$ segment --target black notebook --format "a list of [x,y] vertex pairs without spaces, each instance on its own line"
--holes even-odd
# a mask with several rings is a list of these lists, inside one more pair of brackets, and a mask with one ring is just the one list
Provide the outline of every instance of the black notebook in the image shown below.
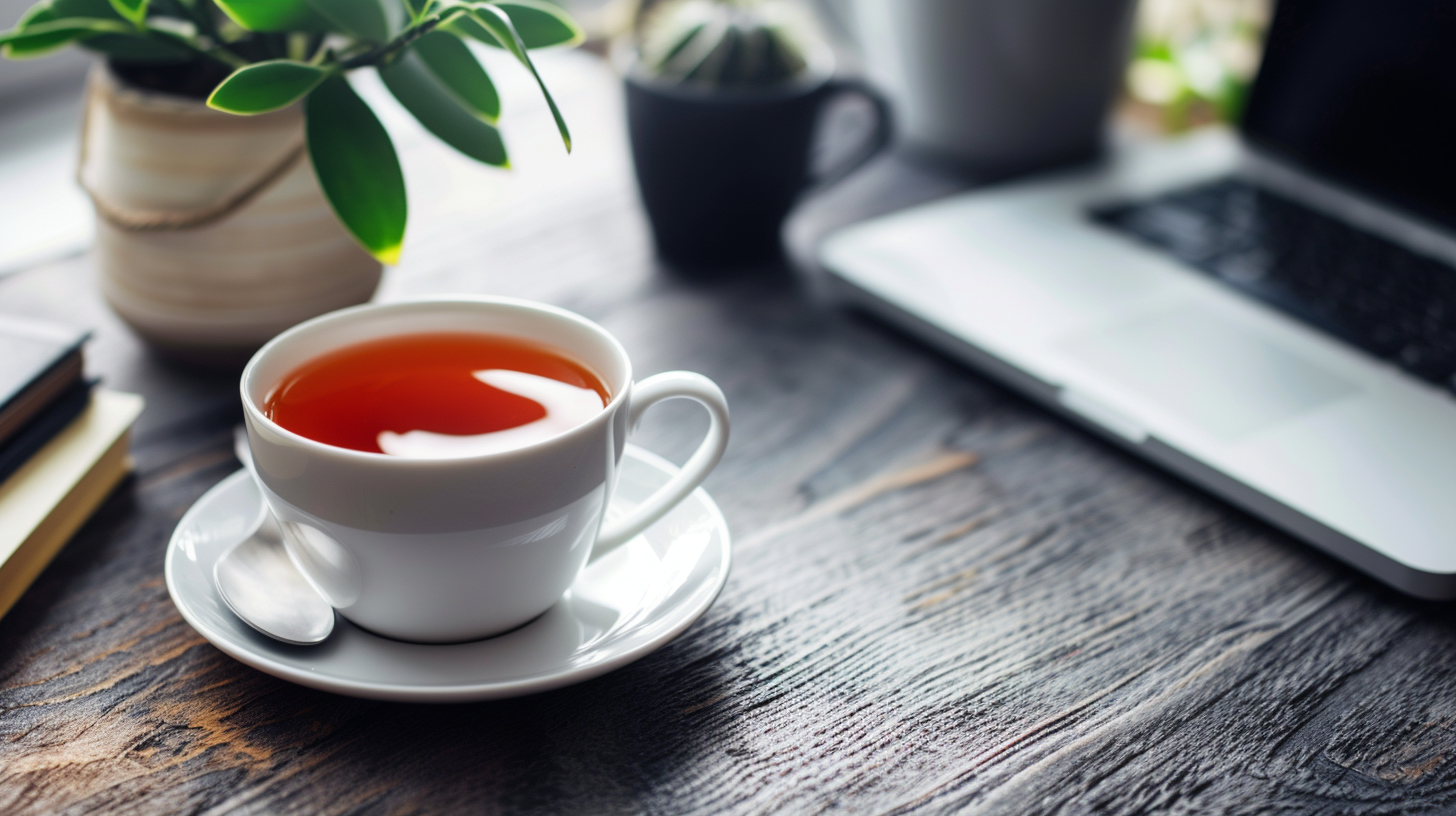
[[0,482],[4,481],[24,464],[49,441],[74,420],[89,405],[93,383],[81,379],[68,387],[45,409],[0,444]]
[[0,315],[0,452],[23,431],[28,435],[34,435],[34,421],[65,395],[83,387],[82,345],[90,333],[61,325],[17,316]]

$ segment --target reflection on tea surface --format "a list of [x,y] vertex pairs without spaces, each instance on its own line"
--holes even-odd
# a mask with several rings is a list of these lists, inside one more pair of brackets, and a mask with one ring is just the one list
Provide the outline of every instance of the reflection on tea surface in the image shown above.
[[434,459],[481,455],[517,449],[548,439],[584,423],[605,407],[602,398],[595,390],[575,386],[549,378],[518,371],[494,369],[472,372],[475,378],[491,387],[531,400],[544,410],[544,415],[530,422],[510,428],[473,435],[446,434],[423,430],[412,430],[402,434],[387,430],[378,434],[377,445],[384,453],[406,457]]
[[599,376],[561,351],[521,339],[496,335],[455,332],[401,335],[352,345],[315,358],[289,373],[264,399],[264,412],[282,427],[318,442],[356,450],[417,458],[450,458],[494,453],[519,448],[553,437],[585,422],[604,408],[611,397]]

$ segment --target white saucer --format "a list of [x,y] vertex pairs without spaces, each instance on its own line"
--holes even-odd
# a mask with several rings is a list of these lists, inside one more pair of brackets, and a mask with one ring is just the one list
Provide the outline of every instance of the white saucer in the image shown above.
[[[727,580],[731,559],[729,531],[717,506],[701,487],[641,536],[589,565],[558,604],[524,627],[494,638],[457,645],[422,645],[391,640],[364,631],[340,617],[332,637],[319,646],[291,646],[262,636],[233,615],[218,596],[211,579],[215,561],[251,530],[261,510],[260,495],[245,470],[222,480],[192,506],[181,520],[170,541],[165,560],[166,583],[172,599],[186,621],[215,646],[240,661],[272,675],[310,687],[357,697],[416,702],[451,702],[504,698],[545,691],[596,677],[649,654],[681,633],[712,604]],[[628,444],[609,516],[625,513],[678,470],[654,454]]]

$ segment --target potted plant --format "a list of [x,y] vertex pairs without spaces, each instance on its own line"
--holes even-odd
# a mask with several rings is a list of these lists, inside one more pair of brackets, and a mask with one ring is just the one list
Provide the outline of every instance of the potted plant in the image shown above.
[[[689,271],[753,266],[774,261],[781,254],[780,227],[792,204],[811,184],[828,185],[860,166],[890,141],[889,112],[880,96],[860,82],[832,76],[832,56],[807,9],[786,0],[662,0],[643,10],[626,75],[629,131],[639,186],[660,255],[671,266]],[[812,136],[826,102],[844,92],[867,97],[876,111],[876,123],[865,143],[833,168],[815,175],[809,162]]]
[[74,44],[106,57],[89,78],[79,179],[97,204],[97,265],[103,294],[120,316],[164,354],[192,361],[233,364],[278,332],[304,318],[371,298],[383,265],[398,262],[408,207],[400,163],[385,128],[344,77],[352,70],[375,68],[394,97],[430,132],[464,154],[487,164],[508,167],[507,151],[496,126],[501,104],[489,75],[465,43],[471,39],[506,50],[536,77],[568,150],[568,128],[527,53],[529,49],[580,42],[581,31],[561,9],[539,0],[42,0],[0,37],[0,52],[13,59],[34,57]]

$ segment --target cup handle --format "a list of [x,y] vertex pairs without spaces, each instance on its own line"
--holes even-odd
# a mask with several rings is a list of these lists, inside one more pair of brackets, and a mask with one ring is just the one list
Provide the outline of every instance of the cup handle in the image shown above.
[[874,111],[875,124],[862,146],[837,164],[819,174],[810,185],[811,190],[827,188],[854,172],[889,145],[893,136],[893,117],[891,105],[883,95],[869,84],[857,78],[836,78],[830,81],[825,99],[847,94],[858,95],[870,102]]
[[699,374],[683,371],[672,371],[655,375],[633,385],[627,425],[629,430],[635,429],[646,411],[659,402],[670,399],[684,398],[696,401],[706,408],[710,417],[710,426],[702,443],[679,472],[627,516],[603,524],[591,556],[593,560],[630,540],[660,519],[698,487],[722,457],[729,437],[729,413],[726,400],[720,388],[711,380]]

